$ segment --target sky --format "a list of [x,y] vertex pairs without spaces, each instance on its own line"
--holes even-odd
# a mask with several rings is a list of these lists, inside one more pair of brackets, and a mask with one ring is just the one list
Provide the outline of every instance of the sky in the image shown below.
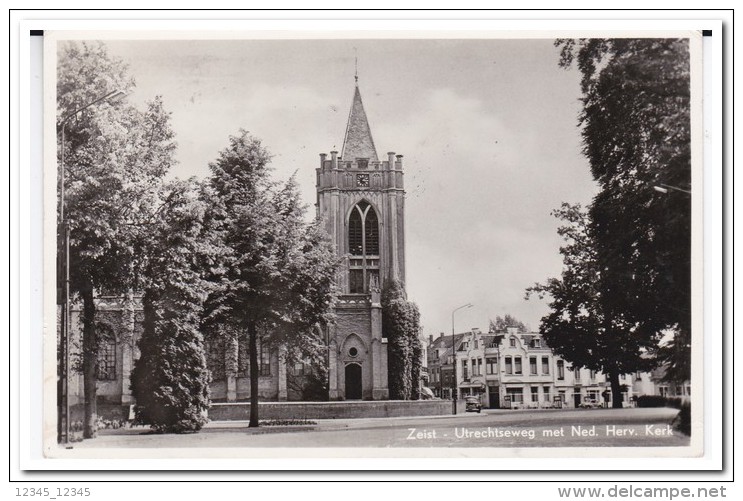
[[549,214],[563,202],[588,204],[597,189],[581,151],[579,75],[577,69],[565,70],[558,67],[558,52],[551,39],[407,40],[335,40],[106,40],[110,53],[125,60],[137,85],[127,99],[140,105],[160,94],[171,117],[178,144],[176,177],[209,176],[209,165],[242,127],[260,139],[272,154],[276,179],[286,179],[295,172],[305,201],[314,215],[316,169],[319,165],[319,154],[341,149],[354,88],[354,72],[357,63],[360,91],[380,160],[390,151],[405,155],[407,298],[419,304],[424,336],[452,332],[452,310],[469,302],[474,306],[456,312],[454,330],[487,329],[490,319],[509,313],[538,331],[540,318],[548,312],[546,300],[524,299],[525,288],[561,273],[559,222]]

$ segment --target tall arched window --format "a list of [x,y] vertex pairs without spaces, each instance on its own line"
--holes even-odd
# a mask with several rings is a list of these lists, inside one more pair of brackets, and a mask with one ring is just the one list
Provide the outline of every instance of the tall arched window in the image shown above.
[[366,201],[361,201],[352,208],[348,223],[348,246],[350,255],[349,288],[349,293],[365,293],[369,291],[370,286],[379,282],[379,255],[380,251],[379,238],[379,223],[377,214],[373,207]]
[[97,328],[98,342],[96,362],[96,378],[99,380],[116,380],[116,338],[113,330],[108,324],[98,323]]

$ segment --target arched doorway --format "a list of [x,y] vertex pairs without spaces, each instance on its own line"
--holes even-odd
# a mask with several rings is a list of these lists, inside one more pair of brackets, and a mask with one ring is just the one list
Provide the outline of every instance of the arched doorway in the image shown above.
[[345,366],[345,396],[346,400],[357,400],[362,398],[362,369],[360,365],[355,363],[351,363]]

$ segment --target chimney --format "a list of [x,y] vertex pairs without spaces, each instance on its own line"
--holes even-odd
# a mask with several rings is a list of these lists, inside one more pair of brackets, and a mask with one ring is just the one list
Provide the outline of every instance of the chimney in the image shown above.
[[397,155],[396,154],[397,162],[396,168],[399,168],[401,171],[403,168],[403,155],[401,154]]
[[320,154],[321,165],[321,169],[325,167],[324,166],[327,156],[327,154],[323,153]]
[[433,336],[431,333],[429,336],[429,344],[432,344],[433,342]]
[[331,164],[332,169],[337,169],[338,167],[338,152],[336,151],[331,151],[331,158],[332,166]]

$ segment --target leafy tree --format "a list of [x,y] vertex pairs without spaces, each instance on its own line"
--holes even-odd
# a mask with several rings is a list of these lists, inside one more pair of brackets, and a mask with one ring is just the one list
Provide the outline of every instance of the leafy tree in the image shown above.
[[415,335],[415,338],[411,339],[412,348],[411,359],[411,393],[410,398],[413,400],[421,400],[421,393],[420,389],[421,385],[421,377],[423,358],[423,345],[419,337]]
[[207,203],[199,193],[199,187],[194,181],[173,181],[161,190],[162,205],[152,213],[152,220],[142,226],[137,248],[139,262],[138,289],[143,291],[144,330],[138,343],[140,356],[135,362],[131,377],[131,387],[137,402],[136,420],[163,432],[177,432],[198,431],[206,421],[206,414],[209,404],[209,389],[210,375],[206,365],[203,337],[199,329],[205,292],[210,289],[203,272],[213,266],[220,252],[218,235],[205,222]]
[[510,327],[517,327],[519,332],[524,333],[529,331],[528,326],[524,323],[509,314],[506,314],[505,317],[496,316],[495,320],[490,320],[490,331],[502,331]]
[[568,68],[575,62],[582,75],[583,109],[580,116],[585,154],[589,160],[593,176],[601,188],[590,209],[590,222],[596,245],[596,258],[601,274],[604,307],[613,318],[623,318],[631,330],[627,335],[647,340],[666,328],[675,333],[674,341],[657,351],[658,360],[668,362],[667,377],[676,381],[688,380],[690,375],[691,291],[691,196],[683,191],[671,190],[663,195],[652,188],[664,184],[687,190],[691,185],[690,98],[689,44],[686,39],[582,39],[555,41],[561,48],[561,66]]
[[561,278],[552,278],[543,284],[537,284],[527,289],[527,298],[534,294],[541,298],[550,296],[550,312],[541,319],[540,331],[549,347],[572,364],[574,368],[584,367],[602,372],[608,376],[612,390],[613,407],[622,408],[622,390],[619,380],[620,375],[637,371],[651,369],[656,362],[647,356],[648,348],[654,345],[655,338],[648,339],[621,316],[614,316],[614,311],[605,306],[600,267],[597,257],[596,244],[587,211],[580,206],[563,203],[560,209],[552,213],[566,223],[557,230],[567,243],[559,249],[563,257],[563,269]]
[[420,333],[420,315],[416,304],[407,300],[402,283],[398,280],[391,280],[386,283],[382,293],[381,301],[382,309],[382,329],[388,340],[388,385],[390,398],[396,400],[408,400],[418,395],[418,382],[420,375],[420,360],[422,349],[419,337]]
[[221,271],[213,274],[212,279],[220,288],[208,297],[204,323],[209,326],[228,326],[247,337],[250,363],[250,427],[258,426],[258,389],[259,367],[257,353],[259,338],[263,346],[272,347],[287,343],[290,352],[320,353],[324,344],[316,326],[332,321],[331,306],[335,296],[334,282],[337,260],[328,238],[317,222],[308,225],[304,222],[305,208],[300,199],[296,183],[293,178],[282,186],[271,180],[270,156],[257,138],[242,130],[239,134],[230,138],[230,144],[210,166],[212,173],[210,181],[215,197],[211,207],[212,215],[223,235],[223,243],[229,251],[225,256]]
[[[84,438],[90,438],[96,435],[96,357],[98,345],[95,324],[95,294],[100,291],[112,294],[123,294],[131,287],[135,257],[132,242],[136,233],[137,221],[142,218],[142,210],[156,194],[162,178],[174,162],[173,155],[176,146],[169,123],[169,116],[158,97],[149,103],[145,112],[123,103],[100,102],[77,113],[73,112],[117,89],[127,92],[134,88],[134,82],[127,74],[127,67],[121,60],[111,57],[103,43],[68,43],[61,47],[58,59],[57,86],[57,126],[60,142],[58,149],[60,185],[63,172],[65,195],[58,208],[64,203],[65,217],[70,227],[70,292],[81,300],[83,314],[82,359],[85,402]],[[64,147],[64,167],[60,163]]]

